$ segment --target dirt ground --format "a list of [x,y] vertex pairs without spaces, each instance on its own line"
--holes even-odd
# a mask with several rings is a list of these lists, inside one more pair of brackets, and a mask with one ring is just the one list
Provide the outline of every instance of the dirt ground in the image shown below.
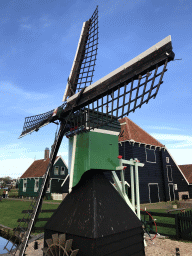
[[187,243],[178,241],[174,241],[170,239],[167,239],[155,238],[152,243],[151,240],[147,240],[147,247],[145,247],[145,255],[148,256],[154,256],[158,255],[167,256],[176,255],[176,248],[179,248],[180,255],[183,256],[191,256],[192,254],[192,241],[191,243]]
[[[169,239],[155,238],[152,243],[147,237],[146,241],[147,243],[147,247],[145,247],[145,255],[148,256],[155,256],[159,255],[164,256],[175,256],[176,254],[176,248],[179,248],[180,256],[191,256],[192,254],[192,242],[190,243],[181,242],[175,241]],[[34,250],[34,242],[30,243],[27,248],[26,251],[26,255],[29,256],[42,256],[43,254],[42,250],[44,241],[45,240],[41,239],[36,241],[38,241],[38,249],[36,250]],[[16,256],[19,256],[19,252],[18,253],[17,251]]]

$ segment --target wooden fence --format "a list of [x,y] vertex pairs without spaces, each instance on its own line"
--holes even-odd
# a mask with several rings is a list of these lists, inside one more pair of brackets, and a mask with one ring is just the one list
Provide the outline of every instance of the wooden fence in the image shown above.
[[[156,222],[157,227],[165,227],[175,229],[176,233],[176,235],[173,235],[165,233],[160,232],[161,235],[167,236],[172,238],[181,239],[192,241],[192,211],[188,211],[184,213],[173,214],[165,213],[152,212],[148,211],[148,213],[154,217],[155,216],[159,216],[163,217],[174,218],[175,220],[175,224],[162,223]],[[150,226],[152,230],[154,225],[155,226],[154,222],[153,222],[151,217],[145,211],[141,211],[141,214],[144,215],[148,215],[149,217],[149,221],[146,222],[150,225]]]
[[188,240],[192,241],[192,210],[182,213],[179,213],[176,218],[177,226],[177,230],[178,228],[177,232],[182,239]]
[[[181,239],[192,241],[192,211],[188,211],[184,213],[172,214],[168,213],[164,213],[152,212],[148,211],[153,217],[156,216],[166,217],[170,219],[170,218],[175,219],[175,224],[162,223],[156,222],[157,227],[165,227],[173,229],[176,231],[176,235],[173,235],[165,233],[160,232],[161,235],[167,236],[172,238]],[[141,211],[141,214],[149,216],[149,221],[146,221],[148,222],[152,230],[154,226],[154,224],[150,216],[145,211]],[[32,232],[38,231],[44,231],[44,227],[33,227]],[[50,209],[48,210],[42,210],[41,213],[54,212],[58,209]],[[37,222],[42,221],[47,221],[51,218],[39,218],[38,217]],[[32,210],[28,211],[29,210],[23,210],[22,213],[26,213],[28,212],[32,213]],[[18,221],[25,222],[29,222],[29,220],[26,220],[18,219]]]

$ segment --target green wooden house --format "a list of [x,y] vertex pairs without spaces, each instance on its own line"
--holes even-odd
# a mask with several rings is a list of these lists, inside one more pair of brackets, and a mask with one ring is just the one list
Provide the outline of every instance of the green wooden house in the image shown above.
[[[49,163],[49,150],[47,147],[45,150],[44,159],[37,160],[32,163],[31,165],[24,173],[20,178],[18,188],[19,186],[19,197],[36,197],[38,194],[38,192],[41,187],[43,179]],[[57,156],[50,174],[50,179],[49,186],[46,192],[46,197],[51,200],[51,195],[59,194],[68,193],[69,183],[69,179],[68,168],[65,162],[61,156]]]

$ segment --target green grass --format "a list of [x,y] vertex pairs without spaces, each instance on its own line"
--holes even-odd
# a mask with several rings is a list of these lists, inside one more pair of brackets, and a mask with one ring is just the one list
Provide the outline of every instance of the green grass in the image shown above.
[[[3,199],[1,203],[0,201],[0,217],[1,215],[0,224],[1,224],[8,227],[13,228],[17,227],[19,223],[17,221],[18,219],[22,219],[24,216],[25,214],[21,212],[24,210],[30,209],[29,208],[31,202],[23,201],[5,200]],[[57,209],[59,205],[60,204],[46,204],[44,203],[42,207],[43,211],[45,209]],[[53,213],[52,212],[50,213],[41,213],[39,214],[39,218],[49,218],[51,217]],[[37,222],[35,226],[38,227],[42,227],[47,223],[43,221],[39,221],[41,222]],[[41,233],[43,231],[39,231],[39,232],[33,234]],[[54,200],[49,200],[52,201]]]
[[[25,214],[22,213],[23,209],[24,210],[30,209],[29,208],[31,201],[21,201],[9,200],[3,199],[0,203],[0,224],[4,225],[8,227],[13,228],[17,227],[19,223],[18,224],[17,220],[23,218]],[[158,223],[162,223],[175,224],[175,220],[176,219],[167,217],[155,216],[152,215],[153,218],[158,220],[154,221],[158,224]],[[60,204],[46,204],[46,202],[55,202],[59,203],[63,201],[61,200],[44,200],[43,204],[42,209],[57,209],[59,205]],[[157,226],[157,232],[161,234],[162,233],[169,235],[176,235],[176,231],[172,228],[162,227]],[[152,212],[168,213],[166,209],[147,209],[147,211]],[[49,218],[51,217],[53,213],[40,213],[39,218]],[[35,227],[43,227],[46,223],[46,221],[44,222],[41,221],[36,223]],[[42,232],[43,231],[39,231],[35,233],[32,233],[35,235]],[[175,212],[169,214],[178,214],[179,212]],[[141,214],[142,220],[145,216]],[[150,218],[146,217],[147,221]],[[186,211],[190,210],[192,209],[186,209]],[[144,209],[144,206],[140,208]],[[155,226],[154,229],[155,231]]]

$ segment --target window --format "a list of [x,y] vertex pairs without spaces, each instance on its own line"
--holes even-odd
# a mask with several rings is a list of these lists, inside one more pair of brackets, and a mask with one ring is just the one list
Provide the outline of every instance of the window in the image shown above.
[[172,182],[173,181],[172,174],[172,170],[171,165],[167,165],[169,166],[166,166],[167,170],[167,174],[168,182]]
[[178,190],[177,185],[178,184],[174,184],[174,190]]
[[51,184],[51,180],[50,178],[48,185],[47,191],[45,192],[50,193]]
[[39,179],[35,179],[34,192],[37,192],[39,187]]
[[152,163],[156,163],[156,159],[155,150],[153,149],[147,149],[146,147],[146,161]]
[[54,168],[54,175],[58,175],[59,173],[59,168],[60,167],[56,166]]
[[59,174],[64,175],[65,175],[65,167],[61,167],[61,173]]
[[27,184],[27,179],[24,179],[23,182],[23,192],[26,192]]
[[166,157],[166,163],[169,163],[169,157]]

